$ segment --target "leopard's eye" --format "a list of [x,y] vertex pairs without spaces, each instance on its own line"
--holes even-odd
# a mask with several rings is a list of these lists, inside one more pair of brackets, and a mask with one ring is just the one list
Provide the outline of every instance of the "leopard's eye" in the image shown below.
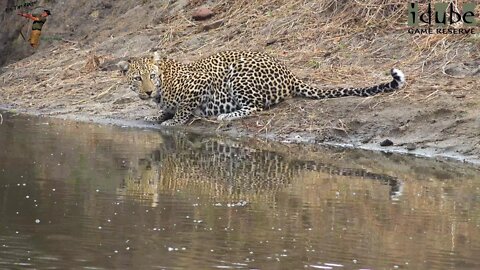
[[141,76],[137,76],[133,78],[135,79],[133,80],[140,81],[142,80]]
[[155,79],[156,75],[152,73],[151,75],[150,73],[150,79]]

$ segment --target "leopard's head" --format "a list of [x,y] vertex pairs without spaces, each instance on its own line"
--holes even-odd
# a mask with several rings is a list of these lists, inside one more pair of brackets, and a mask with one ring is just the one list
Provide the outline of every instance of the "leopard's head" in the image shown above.
[[130,90],[134,91],[143,100],[149,99],[158,95],[160,91],[161,85],[161,81],[159,68],[156,64],[159,59],[159,55],[155,52],[152,56],[137,57],[133,57],[126,61],[122,61],[117,64],[121,70],[124,75],[125,73]]

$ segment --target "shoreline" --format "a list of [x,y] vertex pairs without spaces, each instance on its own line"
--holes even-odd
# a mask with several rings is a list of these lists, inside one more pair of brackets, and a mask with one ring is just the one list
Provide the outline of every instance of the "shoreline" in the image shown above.
[[[370,151],[378,153],[390,153],[415,158],[423,158],[437,161],[452,162],[458,162],[473,165],[480,165],[480,157],[462,155],[454,152],[445,152],[444,149],[431,147],[417,149],[410,151],[401,146],[394,146],[382,147],[375,143],[359,144],[335,142],[323,142],[317,143],[312,139],[305,139],[301,137],[291,137],[287,140],[283,140],[280,136],[276,135],[270,136],[260,135],[260,136],[240,130],[234,124],[234,120],[227,131],[222,131],[214,130],[210,127],[200,127],[197,125],[186,125],[172,128],[168,126],[166,129],[182,132],[193,133],[209,136],[225,136],[241,140],[250,139],[282,145],[289,145],[293,144],[305,148],[311,147],[318,148],[332,147],[336,148],[345,149]],[[118,118],[112,118],[104,116],[97,116],[81,114],[63,114],[48,115],[41,112],[22,109],[13,109],[6,105],[0,105],[0,114],[10,113],[28,115],[38,117],[53,118],[68,121],[116,126],[122,128],[146,129],[151,130],[161,130],[165,127],[140,120],[134,120]]]
[[[108,6],[83,5],[81,10],[74,5],[53,4],[52,9],[58,8],[65,11],[49,22],[45,34],[51,37],[68,34],[68,40],[43,40],[38,50],[32,51],[28,46],[20,47],[16,58],[9,58],[0,69],[0,107],[27,114],[75,120],[153,129],[160,128],[154,124],[143,121],[144,117],[158,114],[153,102],[140,100],[128,87],[116,63],[133,56],[141,56],[156,51],[164,57],[184,63],[190,63],[226,49],[264,52],[281,62],[303,82],[317,88],[366,87],[391,81],[390,71],[392,67],[400,68],[406,75],[406,85],[398,91],[367,97],[347,97],[317,100],[299,98],[289,99],[253,116],[227,123],[210,119],[195,121],[179,130],[239,138],[254,138],[262,141],[315,147],[328,146],[401,154],[426,158],[455,160],[480,165],[480,97],[477,93],[480,82],[480,39],[476,35],[464,36],[439,34],[425,35],[410,35],[401,27],[406,6],[402,5],[396,10],[388,6],[376,6],[388,20],[376,20],[375,13],[370,13],[370,8],[355,2],[340,3],[342,8],[329,11],[324,1],[306,4],[304,9],[299,9],[297,4],[259,2],[249,6],[237,1],[226,8],[222,2],[214,3],[209,8],[217,12],[214,17],[203,21],[188,20],[200,3],[185,1],[163,4],[139,4],[134,1],[120,1]],[[76,26],[67,26],[62,22],[78,15],[95,18]],[[371,14],[361,18],[347,17],[352,14]],[[11,24],[6,30],[13,31],[22,25]],[[320,11],[321,16],[311,12],[312,8]],[[264,13],[263,8],[272,9]]]

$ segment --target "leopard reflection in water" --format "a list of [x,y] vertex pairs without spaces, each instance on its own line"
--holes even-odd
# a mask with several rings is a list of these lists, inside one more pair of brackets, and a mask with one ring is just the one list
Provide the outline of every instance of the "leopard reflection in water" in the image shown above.
[[152,206],[155,206],[159,193],[173,193],[180,189],[197,193],[214,198],[218,201],[234,201],[253,200],[258,197],[266,197],[273,199],[277,193],[293,183],[302,173],[310,171],[321,172],[331,176],[350,177],[377,181],[389,187],[389,195],[392,200],[401,195],[402,182],[395,177],[354,168],[345,168],[313,161],[291,160],[284,154],[266,150],[251,148],[230,140],[214,138],[206,138],[195,135],[176,134],[172,136],[165,136],[165,142],[149,155],[134,161],[128,169],[128,173],[119,189],[119,193],[139,196],[143,199],[152,201]]

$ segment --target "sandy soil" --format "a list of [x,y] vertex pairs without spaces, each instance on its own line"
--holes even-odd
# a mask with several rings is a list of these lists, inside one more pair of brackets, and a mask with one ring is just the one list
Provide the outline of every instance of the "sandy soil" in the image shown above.
[[[82,7],[91,20],[89,25],[83,25],[78,34],[63,36],[68,29],[64,25],[54,29],[57,22],[50,20],[49,31],[63,38],[43,42],[41,48],[32,55],[4,67],[0,74],[0,106],[7,110],[88,121],[115,123],[120,119],[134,125],[155,127],[144,122],[142,117],[154,114],[156,110],[154,104],[140,100],[128,90],[121,74],[116,70],[115,63],[129,56],[146,54],[152,49],[157,49],[173,58],[187,62],[226,49],[247,49],[268,52],[282,61],[303,79],[316,86],[366,86],[390,80],[387,71],[394,66],[403,69],[407,76],[408,85],[398,92],[367,98],[354,97],[326,100],[293,99],[249,118],[228,123],[196,119],[189,125],[178,129],[252,137],[267,140],[314,145],[331,144],[360,148],[401,152],[434,157],[449,157],[471,162],[480,162],[480,98],[477,93],[480,85],[480,39],[478,35],[464,36],[432,35],[427,36],[411,35],[407,33],[401,11],[391,13],[389,18],[397,18],[386,24],[353,28],[349,22],[334,28],[331,22],[345,14],[347,8],[328,13],[330,17],[320,16],[312,11],[321,10],[326,1],[317,1],[298,7],[282,1],[256,1],[254,5],[241,0],[230,5],[228,1],[179,1],[169,5],[144,1],[143,5],[127,5],[125,0],[120,8],[117,4]],[[195,21],[191,18],[192,10],[207,4],[216,14],[206,21]],[[383,147],[379,144],[388,138],[394,146]],[[84,35],[89,27],[97,27],[95,32]],[[125,13],[116,13],[116,8],[123,9]],[[76,8],[69,6],[65,13]]]

